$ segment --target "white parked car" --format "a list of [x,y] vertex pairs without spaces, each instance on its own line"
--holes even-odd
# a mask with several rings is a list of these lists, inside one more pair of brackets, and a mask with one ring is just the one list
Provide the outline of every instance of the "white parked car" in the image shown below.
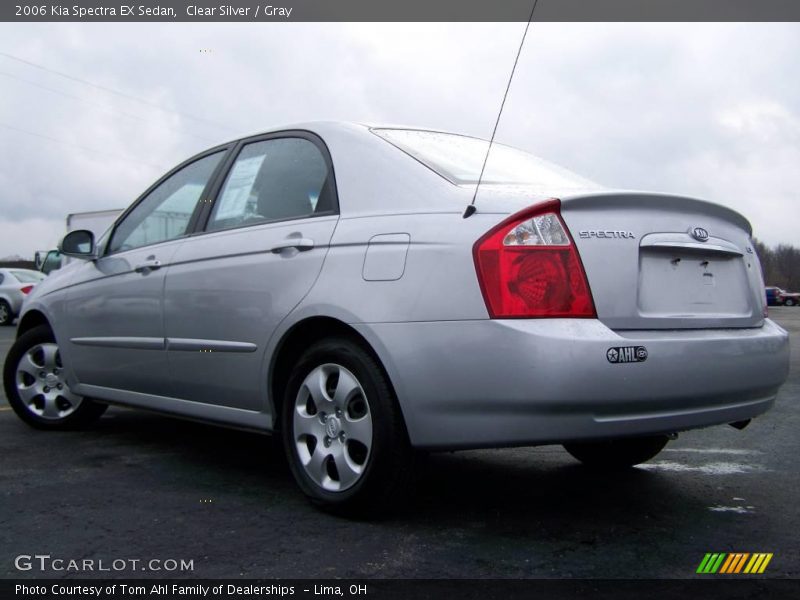
[[36,286],[45,276],[40,272],[27,269],[15,268],[0,268],[0,326],[11,325],[20,312],[24,300]]

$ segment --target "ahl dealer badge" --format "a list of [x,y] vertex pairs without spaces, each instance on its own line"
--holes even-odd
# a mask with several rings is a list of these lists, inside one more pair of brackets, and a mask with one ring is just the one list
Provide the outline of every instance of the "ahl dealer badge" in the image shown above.
[[623,363],[629,363],[644,362],[647,358],[648,355],[647,350],[644,346],[630,346],[626,347],[613,347],[608,349],[606,353],[606,357],[609,362],[614,364]]

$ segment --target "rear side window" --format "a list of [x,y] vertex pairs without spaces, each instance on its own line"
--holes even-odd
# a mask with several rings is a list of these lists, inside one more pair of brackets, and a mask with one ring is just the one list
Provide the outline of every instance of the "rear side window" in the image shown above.
[[225,152],[221,151],[197,160],[174,173],[155,188],[126,215],[113,232],[109,246],[109,253],[128,250],[177,238],[185,234],[192,215],[203,192]]
[[211,231],[257,224],[334,213],[333,183],[327,163],[319,148],[311,141],[301,138],[279,138],[250,143],[243,147],[229,172],[212,211],[207,227]]
[[10,273],[21,283],[38,283],[44,279],[44,275],[38,272],[19,270],[11,270]]

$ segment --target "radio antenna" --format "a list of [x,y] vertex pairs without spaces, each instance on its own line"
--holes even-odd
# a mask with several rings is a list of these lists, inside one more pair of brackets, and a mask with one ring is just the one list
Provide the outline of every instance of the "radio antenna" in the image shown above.
[[481,183],[495,136],[508,94],[528,31],[533,18],[534,13],[538,0],[534,0],[528,20],[525,27],[507,84],[486,153],[482,165],[471,203],[466,208],[463,216],[464,220],[476,212],[475,204],[479,187]]

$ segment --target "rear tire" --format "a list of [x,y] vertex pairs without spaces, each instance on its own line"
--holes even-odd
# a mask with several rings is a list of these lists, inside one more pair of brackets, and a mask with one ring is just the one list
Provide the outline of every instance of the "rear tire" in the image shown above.
[[282,415],[282,435],[290,468],[301,490],[319,507],[339,514],[362,517],[380,514],[398,503],[408,492],[413,480],[413,455],[402,415],[388,379],[375,358],[360,345],[346,338],[333,338],[314,343],[301,357],[292,371],[285,393]]
[[594,442],[564,444],[565,450],[575,458],[588,467],[599,469],[621,469],[633,466],[648,461],[657,455],[666,445],[669,440],[667,435],[625,438]]
[[22,334],[9,350],[4,367],[3,378],[5,393],[10,405],[18,417],[34,428],[49,430],[60,430],[80,428],[98,419],[107,409],[107,405],[79,396],[70,391],[64,378],[65,372],[53,333],[47,325],[40,325]]
[[0,300],[0,326],[10,326],[14,320],[14,316],[10,306],[5,300]]

